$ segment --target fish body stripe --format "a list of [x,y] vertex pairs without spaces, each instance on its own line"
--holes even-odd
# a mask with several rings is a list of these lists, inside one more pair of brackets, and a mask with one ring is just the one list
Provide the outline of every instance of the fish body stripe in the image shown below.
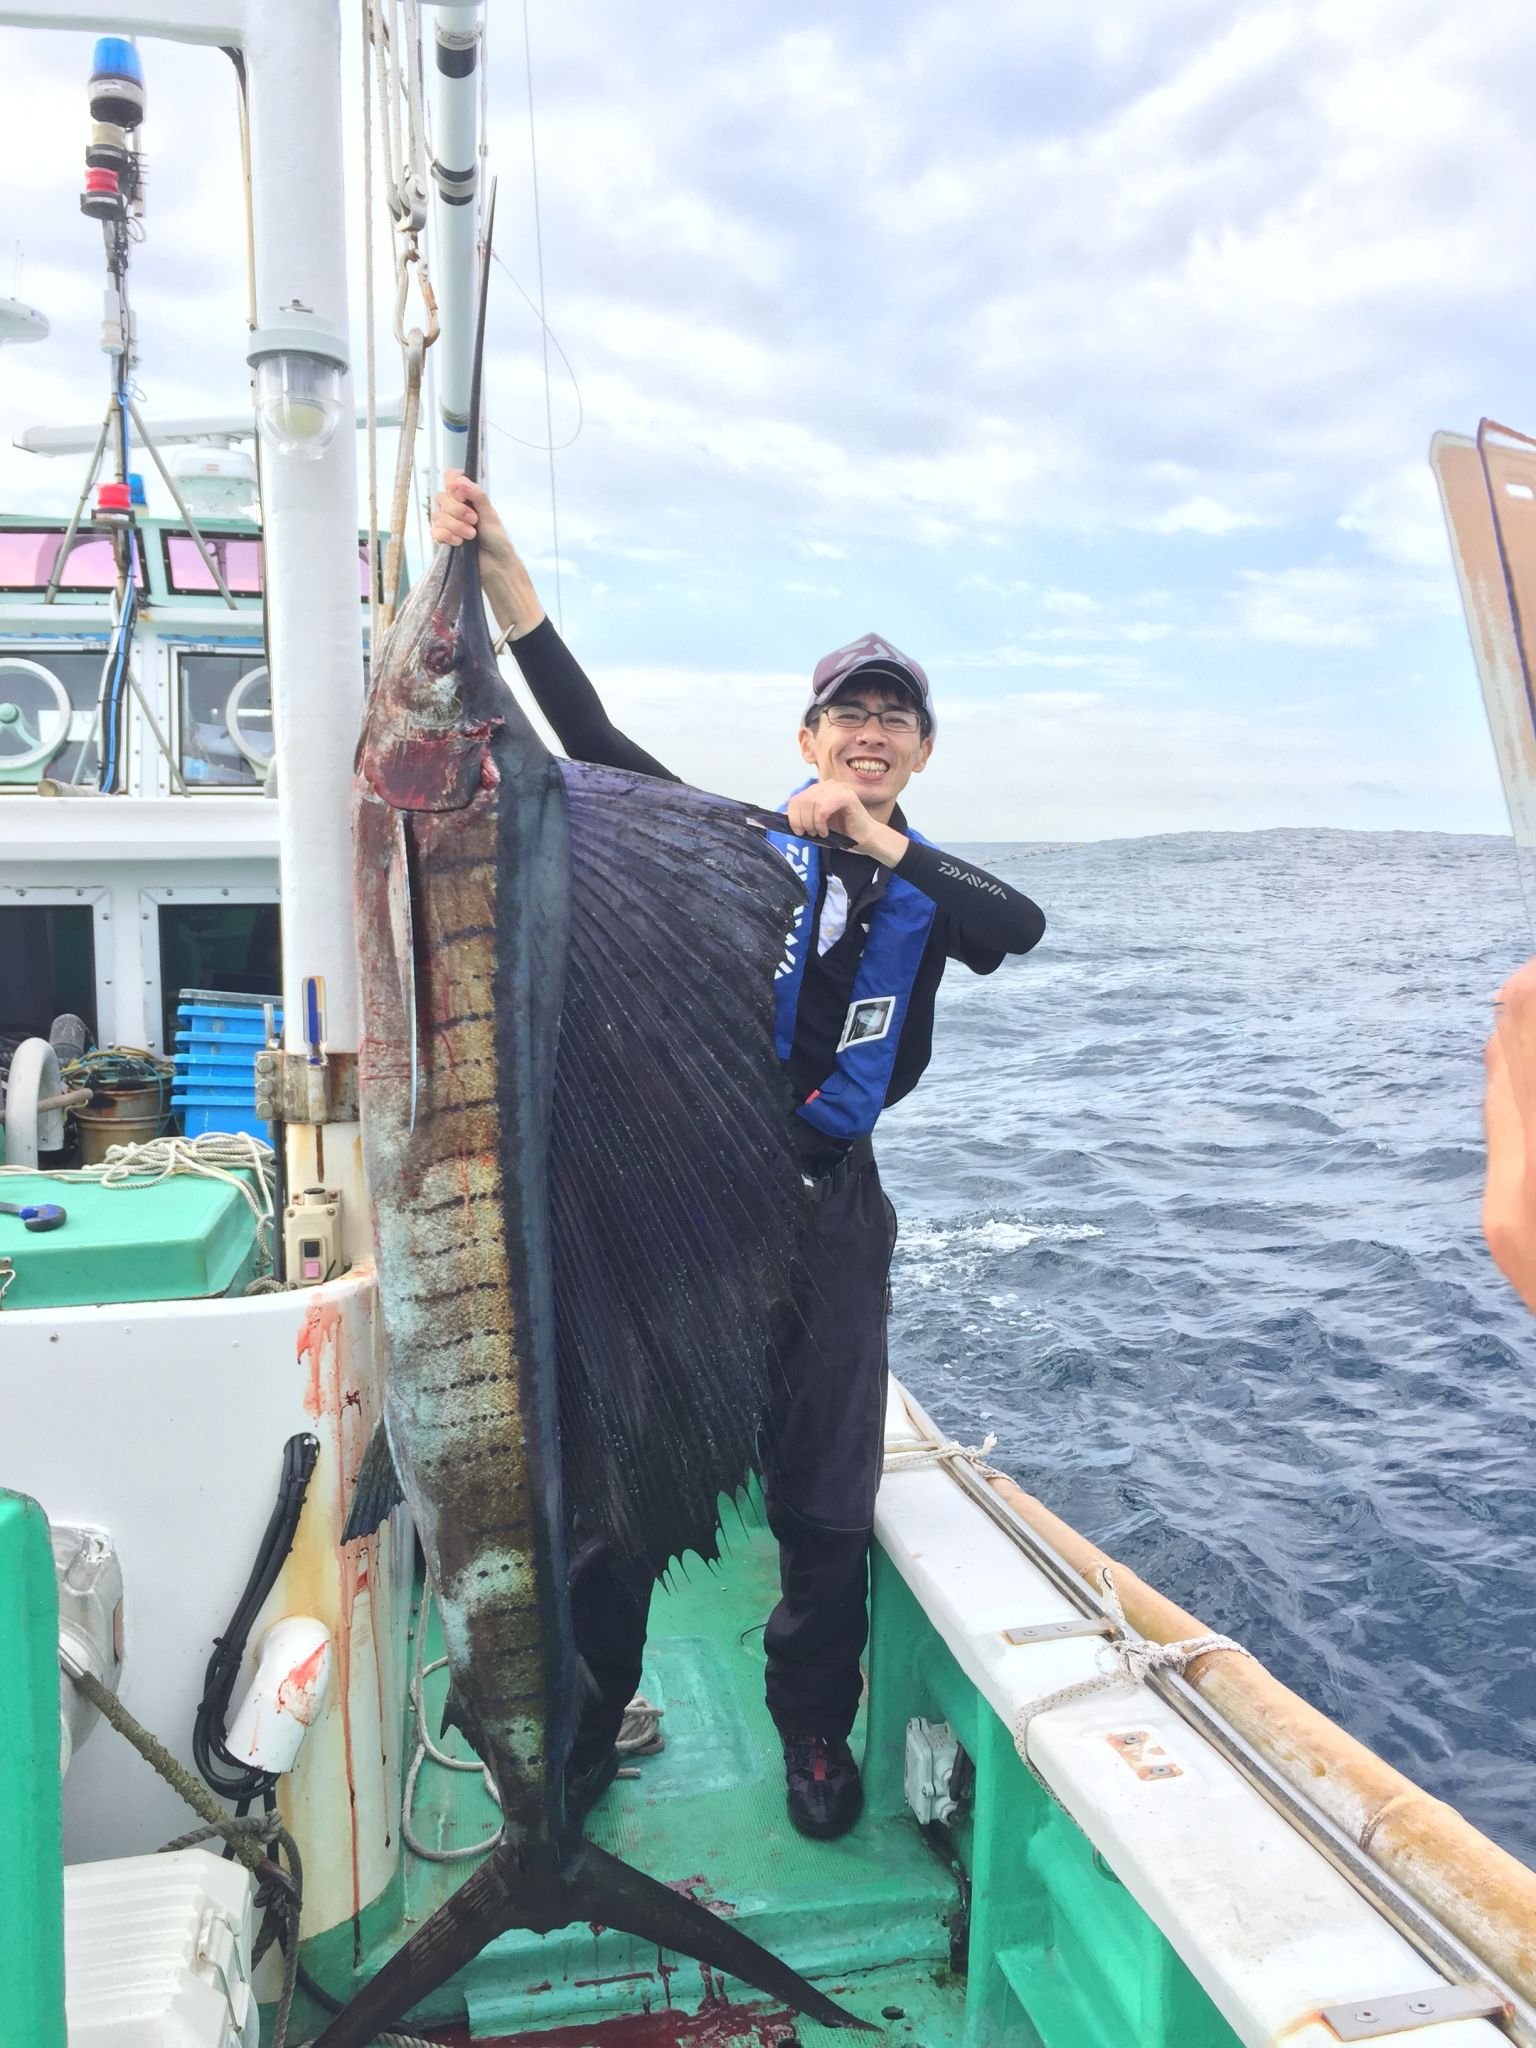
[[[496,1769],[515,1833],[538,1834],[548,1790],[527,1774],[529,1755],[548,1756],[561,1688],[561,1646],[548,1627],[552,1586],[548,1537],[532,1504],[549,1479],[541,1470],[539,1402],[552,1391],[540,1386],[524,1307],[529,1297],[526,1219],[509,1199],[502,1164],[507,1116],[503,1020],[494,992],[507,963],[498,953],[498,895],[504,884],[504,790],[490,790],[462,811],[405,820],[411,843],[417,1017],[404,1016],[398,964],[384,957],[392,934],[382,901],[360,921],[369,1040],[364,1059],[365,1132],[382,1289],[388,1305],[388,1411],[402,1480],[428,1555],[456,1675],[455,1686]],[[387,807],[365,797],[359,804],[359,831],[386,840]],[[415,1033],[417,1093],[413,1123],[409,1114],[410,1042]]]

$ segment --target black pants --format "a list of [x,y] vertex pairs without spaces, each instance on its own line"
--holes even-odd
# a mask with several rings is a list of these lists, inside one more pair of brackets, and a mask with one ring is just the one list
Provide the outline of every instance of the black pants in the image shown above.
[[650,1579],[620,1572],[606,1552],[577,1564],[572,1577],[572,1611],[576,1645],[596,1690],[584,1703],[567,1769],[580,1773],[608,1753],[619,1731],[625,1709],[640,1685],[651,1585]]
[[[781,1596],[765,1627],[767,1705],[779,1732],[847,1737],[861,1694],[860,1659],[868,1636],[868,1556],[882,1459],[887,1378],[886,1324],[895,1221],[871,1157],[819,1201],[794,1321],[783,1355],[785,1388],[769,1420],[765,1491],[769,1524],[780,1545]],[[577,1645],[598,1687],[583,1714],[571,1766],[581,1769],[610,1746],[640,1676],[649,1594],[598,1558],[574,1577],[573,1610]]]
[[886,1328],[895,1220],[871,1157],[819,1202],[794,1336],[784,1355],[787,1389],[771,1425],[765,1489],[769,1523],[780,1545],[781,1598],[765,1627],[767,1704],[780,1733],[847,1737],[861,1693],[860,1657],[867,1641],[868,1556],[882,1460],[888,1370]]

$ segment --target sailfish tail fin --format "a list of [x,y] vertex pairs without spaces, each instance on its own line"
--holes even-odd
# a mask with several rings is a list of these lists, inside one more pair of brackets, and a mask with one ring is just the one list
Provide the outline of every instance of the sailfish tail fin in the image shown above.
[[503,1846],[428,1920],[319,2036],[313,2048],[363,2048],[508,1928],[521,1927],[543,1933],[578,1920],[612,1928],[695,1959],[747,1983],[826,2026],[876,2030],[841,2007],[727,1920],[591,1844],[582,1843],[567,1870],[522,1870],[511,1847]]

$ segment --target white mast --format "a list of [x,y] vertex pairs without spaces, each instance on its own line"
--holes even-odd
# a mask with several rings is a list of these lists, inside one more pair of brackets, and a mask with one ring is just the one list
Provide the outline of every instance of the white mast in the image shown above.
[[[430,15],[423,17],[423,61],[429,83],[432,192],[430,226],[434,278],[442,329],[433,351],[440,434],[439,446],[443,468],[465,466],[477,285],[480,113],[484,58],[481,4],[443,4],[429,0]],[[424,31],[429,18],[432,31],[429,43]]]

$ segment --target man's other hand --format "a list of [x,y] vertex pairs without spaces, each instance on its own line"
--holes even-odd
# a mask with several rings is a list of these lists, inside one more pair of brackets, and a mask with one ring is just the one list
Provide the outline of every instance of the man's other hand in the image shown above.
[[820,840],[835,832],[850,841],[854,849],[890,867],[896,866],[910,844],[905,835],[872,817],[854,788],[838,780],[821,780],[796,793],[786,806],[786,814],[796,836]]
[[1503,988],[1497,1002],[1495,1030],[1486,1047],[1487,1086],[1485,1101],[1487,1165],[1483,1215],[1484,1234],[1495,1260],[1528,1305],[1536,1312],[1536,962],[1535,958],[1518,971]]

